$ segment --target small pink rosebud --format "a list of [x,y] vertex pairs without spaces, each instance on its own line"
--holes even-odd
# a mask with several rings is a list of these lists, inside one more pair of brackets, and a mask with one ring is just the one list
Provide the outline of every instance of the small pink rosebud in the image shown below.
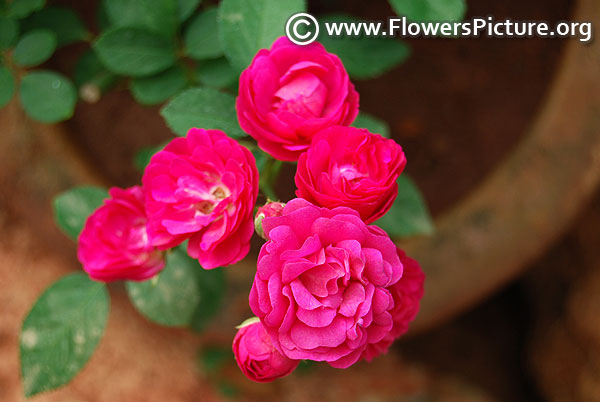
[[258,235],[263,239],[267,240],[264,233],[262,226],[262,220],[267,217],[276,217],[281,215],[283,211],[285,204],[280,202],[269,202],[261,207],[259,207],[254,220],[255,229]]
[[274,347],[269,336],[260,322],[257,318],[254,320],[247,320],[239,329],[233,341],[232,347],[236,362],[243,373],[252,381],[263,383],[272,381],[290,374],[297,367],[299,360],[292,360],[284,356],[278,351]]

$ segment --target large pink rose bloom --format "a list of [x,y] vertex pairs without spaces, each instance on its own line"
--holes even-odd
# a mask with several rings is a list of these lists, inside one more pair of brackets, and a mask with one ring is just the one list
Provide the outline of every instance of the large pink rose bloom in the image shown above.
[[236,362],[244,374],[251,380],[262,383],[271,381],[289,374],[297,367],[299,361],[289,359],[281,354],[273,345],[271,339],[260,322],[257,322],[240,328],[233,341],[232,347]]
[[424,292],[424,286],[425,276],[417,261],[407,256],[403,250],[398,249],[398,253],[404,269],[402,277],[397,283],[388,288],[391,293],[394,300],[394,306],[390,311],[392,315],[394,324],[391,331],[382,339],[378,342],[369,344],[365,350],[362,357],[368,361],[382,354],[386,353],[393,342],[408,331],[409,325],[415,318],[419,310],[419,304]]
[[258,192],[258,173],[253,155],[245,148],[219,130],[208,130],[193,128],[183,137],[172,140],[164,149],[153,156],[143,175],[143,182],[152,244],[161,249],[169,249],[188,239],[188,254],[199,261],[204,268],[209,269],[238,262],[248,253],[253,232],[253,210]]
[[239,122],[243,130],[257,140],[259,147],[277,159],[289,161],[296,161],[300,154],[308,148],[315,133],[331,125],[351,125],[358,112],[359,97],[340,59],[335,55],[327,52],[321,44],[314,42],[305,46],[295,45],[284,36],[274,42],[270,50],[263,49],[258,52],[250,65],[240,76],[239,91],[236,106]]
[[257,271],[249,298],[250,306],[255,315],[259,317],[277,349],[288,358],[324,361],[335,367],[347,368],[358,360],[367,346],[381,341],[392,330],[394,322],[391,311],[394,307],[393,296],[389,289],[402,277],[403,268],[394,244],[383,230],[375,226],[366,226],[356,211],[346,208],[327,209],[317,207],[302,199],[295,199],[286,204],[282,216],[263,219],[263,229],[268,239],[259,253]]
[[297,188],[296,195],[317,205],[329,208],[344,206],[358,211],[362,219],[367,223],[371,223],[383,216],[391,207],[398,193],[397,179],[406,165],[406,159],[402,149],[394,140],[384,138],[377,134],[372,134],[368,130],[341,126],[335,126],[324,130],[315,137],[308,151],[302,154],[299,159],[295,180]]
[[143,280],[153,277],[164,267],[163,253],[155,249],[150,243],[147,232],[147,221],[143,203],[144,199],[141,187],[137,186],[128,189],[112,188],[109,192],[110,197],[92,214],[88,218],[78,240],[78,258],[82,264],[84,269],[92,279],[107,282],[118,280]]

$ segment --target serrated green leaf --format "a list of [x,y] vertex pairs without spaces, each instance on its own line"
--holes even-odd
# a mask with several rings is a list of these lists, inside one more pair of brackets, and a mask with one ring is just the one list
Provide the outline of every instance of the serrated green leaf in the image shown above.
[[428,235],[433,233],[434,227],[425,202],[422,195],[412,180],[403,173],[397,181],[398,185],[398,195],[392,207],[384,216],[374,223],[386,231],[392,237],[406,237],[418,235]]
[[206,60],[198,65],[195,76],[198,82],[206,86],[217,88],[226,88],[235,84],[239,77],[239,74],[234,71],[227,59],[222,58],[211,60]]
[[132,79],[130,85],[131,91],[134,97],[139,103],[147,105],[152,105],[161,103],[182,90],[187,85],[187,80],[185,70],[180,66],[175,66],[170,69],[154,76]]
[[23,32],[39,29],[47,29],[53,32],[56,36],[57,46],[63,46],[84,40],[90,36],[90,34],[83,23],[81,19],[72,9],[64,7],[47,7],[31,15],[23,21]]
[[465,0],[388,0],[393,10],[399,15],[406,16],[409,20],[417,22],[448,22],[459,21],[463,19],[466,12],[466,4]]
[[135,77],[152,75],[165,70],[172,66],[176,59],[174,43],[167,38],[155,33],[137,28],[118,28],[105,33],[95,42],[93,46],[99,58],[106,68],[117,74],[128,75]]
[[178,135],[185,136],[189,129],[195,127],[209,129],[218,129],[223,131],[232,138],[239,138],[246,135],[240,128],[237,122],[237,117],[235,107],[235,97],[229,94],[223,93],[211,88],[191,88],[174,97],[169,103],[162,108],[160,113],[166,121],[168,126]]
[[220,44],[217,33],[217,7],[210,7],[201,12],[191,20],[186,30],[184,37],[185,51],[188,56],[197,60],[217,58],[223,55],[223,51]]
[[221,44],[226,55],[236,70],[241,71],[249,65],[257,51],[263,48],[269,48],[275,39],[285,34],[285,23],[290,16],[298,12],[302,12],[306,10],[305,0],[288,0],[284,1],[278,0],[222,0],[219,6],[219,12],[218,21]]
[[18,38],[19,28],[19,23],[15,20],[4,16],[0,16],[0,50],[4,50],[9,48],[13,46]]
[[361,111],[356,118],[352,124],[353,127],[362,128],[367,128],[370,132],[380,134],[386,138],[391,138],[390,133],[389,125],[384,121],[376,117]]
[[149,163],[153,155],[163,149],[166,144],[164,144],[154,147],[149,147],[140,149],[136,154],[134,158],[134,164],[138,170],[143,171]]
[[52,31],[45,29],[38,29],[27,33],[20,39],[15,47],[13,54],[13,58],[16,64],[22,67],[32,67],[40,64],[47,60],[53,53],[57,46],[56,36]]
[[345,15],[331,15],[319,19],[320,27],[319,41],[323,44],[328,51],[339,56],[350,76],[357,79],[367,79],[376,77],[390,70],[405,61],[410,53],[408,46],[404,43],[391,38],[371,37],[348,37],[344,36],[340,37],[334,37],[328,35],[324,24],[330,22],[348,22],[346,23],[358,22],[359,20],[353,17]]
[[[141,282],[127,281],[127,290],[131,301],[141,314],[150,320],[162,325],[180,327],[192,325],[192,321],[197,317],[199,309],[205,313],[207,318],[213,315],[215,311],[211,303],[215,292],[220,294],[224,291],[222,282],[209,281],[214,277],[220,277],[223,273],[221,269],[206,271],[180,247],[175,249],[167,256],[166,265],[162,272],[154,279]],[[207,289],[208,286],[218,286],[214,289]]]
[[21,103],[25,111],[31,118],[44,123],[53,123],[67,119],[71,117],[73,113],[77,99],[77,94],[75,88],[69,79],[62,75],[51,71],[39,70],[30,73],[24,76],[21,81],[20,88],[20,97]]
[[202,0],[178,0],[178,15],[180,22],[187,20],[194,12],[197,8],[201,1]]
[[14,0],[8,4],[7,15],[10,17],[21,18],[25,18],[33,12],[42,9],[45,3],[45,0]]
[[64,277],[52,285],[42,294],[26,317],[21,329],[20,340],[20,348],[21,370],[25,395],[29,397],[44,391],[55,389],[67,383],[82,369],[93,353],[104,332],[110,307],[108,293],[104,284],[92,281],[84,273],[76,273]]
[[13,96],[15,88],[15,80],[13,75],[11,71],[7,68],[3,66],[0,66],[0,108],[4,107],[9,103]]
[[161,35],[174,36],[179,24],[178,13],[178,4],[177,0],[103,0],[106,14],[110,23],[113,27],[121,27],[138,28],[151,31]]
[[73,240],[77,239],[87,219],[103,202],[109,196],[107,191],[103,188],[88,186],[83,187],[77,187],[64,192],[55,197],[53,204],[55,222],[62,231]]

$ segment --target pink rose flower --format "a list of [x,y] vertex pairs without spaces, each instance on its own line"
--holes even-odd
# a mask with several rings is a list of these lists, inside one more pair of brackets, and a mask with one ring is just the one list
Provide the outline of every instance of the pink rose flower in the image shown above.
[[363,353],[363,358],[368,361],[382,354],[387,353],[390,346],[395,340],[403,335],[408,331],[409,325],[417,315],[419,308],[419,304],[424,292],[424,286],[425,276],[417,261],[407,256],[403,250],[398,249],[399,256],[404,268],[403,274],[400,280],[395,284],[388,288],[392,295],[394,302],[394,306],[390,311],[393,318],[393,325],[392,329],[383,339],[376,343],[369,344]]
[[236,362],[241,370],[249,379],[259,383],[270,382],[278,378],[284,377],[292,372],[297,366],[300,361],[289,359],[281,354],[274,347],[269,336],[260,322],[256,322],[239,329],[233,341],[232,347]]
[[137,186],[126,189],[114,188],[109,190],[110,197],[92,214],[88,218],[78,240],[78,258],[84,269],[92,279],[107,282],[118,280],[132,280],[141,281],[152,277],[165,267],[163,253],[155,249],[149,241],[147,230],[147,220],[144,208],[144,197],[141,187]]
[[240,76],[239,93],[236,104],[239,123],[243,130],[257,140],[259,147],[277,159],[288,161],[296,161],[300,154],[308,148],[315,133],[331,125],[350,125],[358,114],[359,95],[355,90],[341,61],[336,55],[327,52],[321,44],[315,42],[305,46],[295,45],[284,36],[274,42],[270,50],[262,49],[255,56],[252,63]]
[[258,172],[253,154],[220,130],[208,130],[193,128],[183,137],[172,140],[164,149],[153,156],[142,178],[146,199],[146,209],[149,221],[149,232],[152,244],[161,249],[169,249],[189,238],[188,253],[206,269],[237,263],[248,254],[253,230],[253,209],[258,193]]
[[383,230],[375,226],[366,226],[356,211],[346,208],[329,209],[317,207],[302,199],[294,199],[286,204],[282,216],[263,219],[263,227],[268,239],[259,253],[257,270],[249,299],[251,309],[260,320],[271,337],[274,345],[281,353],[291,359],[305,359],[327,362],[334,367],[345,368],[355,363],[361,356],[367,345],[379,342],[392,330],[394,301],[389,288],[401,279],[403,268],[394,244]]
[[366,223],[371,223],[383,216],[391,207],[398,193],[397,179],[406,165],[406,159],[402,149],[394,140],[384,138],[365,129],[340,126],[335,126],[324,130],[315,137],[308,151],[302,154],[299,159],[295,180],[297,188],[296,195],[307,200],[316,205],[331,208],[343,206],[355,209]]

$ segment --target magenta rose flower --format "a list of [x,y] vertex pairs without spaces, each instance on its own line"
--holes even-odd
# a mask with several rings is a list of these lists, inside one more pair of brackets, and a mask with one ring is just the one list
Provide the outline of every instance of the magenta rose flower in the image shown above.
[[78,240],[78,258],[84,269],[92,279],[107,282],[118,280],[144,280],[152,277],[165,267],[163,253],[152,246],[149,240],[147,230],[147,220],[144,208],[144,197],[141,187],[136,186],[126,189],[112,188],[109,192],[110,197],[92,214],[88,218]]
[[295,45],[284,36],[275,41],[269,50],[263,49],[258,52],[250,65],[240,76],[239,93],[236,104],[239,123],[243,130],[257,140],[259,147],[277,159],[288,161],[296,161],[300,154],[308,148],[314,135],[320,130],[333,125],[350,125],[358,114],[359,98],[340,59],[335,55],[327,52],[321,44],[314,42],[305,46]]
[[172,140],[164,149],[153,156],[143,175],[143,183],[152,244],[161,249],[169,249],[188,239],[188,254],[199,261],[204,268],[209,269],[238,262],[248,253],[253,232],[253,210],[258,192],[258,173],[254,157],[248,150],[219,130],[208,130],[193,128],[183,137]]
[[234,338],[232,347],[236,362],[244,374],[251,380],[262,383],[271,381],[289,374],[297,367],[299,361],[289,359],[281,354],[273,345],[271,339],[260,322],[256,322],[240,328]]
[[286,204],[281,216],[263,219],[263,228],[268,240],[259,253],[257,270],[249,299],[251,309],[260,320],[271,337],[274,345],[281,353],[291,359],[305,359],[327,362],[334,367],[345,368],[356,362],[369,344],[380,343],[392,329],[394,301],[389,289],[402,277],[403,267],[394,244],[383,230],[375,226],[367,226],[355,210],[341,207],[332,210],[315,206],[302,199],[294,199]]
[[366,223],[371,223],[383,216],[391,207],[398,193],[397,179],[406,165],[406,159],[402,149],[394,140],[384,138],[377,134],[372,134],[368,130],[341,126],[335,126],[324,130],[315,137],[308,151],[302,154],[299,159],[295,180],[297,188],[296,195],[307,200],[316,205],[331,208],[343,206],[355,209]]
[[401,279],[395,284],[388,288],[394,300],[394,307],[390,310],[393,320],[393,326],[390,332],[382,339],[378,342],[369,344],[363,353],[363,358],[368,361],[382,354],[386,353],[393,342],[408,331],[409,325],[417,315],[419,308],[419,304],[424,292],[424,286],[425,276],[417,261],[407,256],[404,251],[398,248],[398,254],[403,265],[404,270]]

